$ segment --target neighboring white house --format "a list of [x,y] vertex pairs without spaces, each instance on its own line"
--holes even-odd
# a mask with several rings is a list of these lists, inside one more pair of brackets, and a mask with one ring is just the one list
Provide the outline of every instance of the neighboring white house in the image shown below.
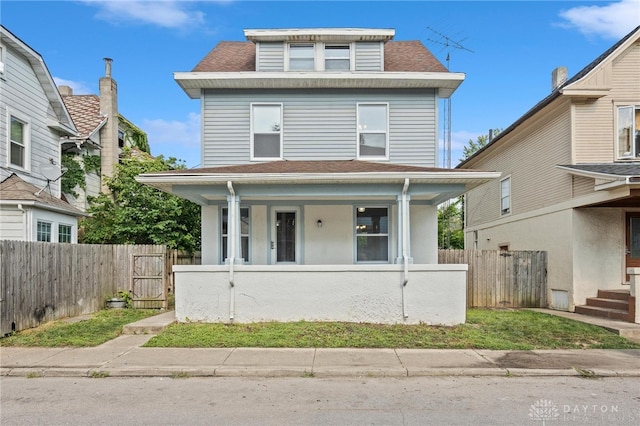
[[[557,68],[552,75],[552,92],[518,120],[498,135],[491,143],[458,166],[459,170],[481,168],[501,170],[501,179],[477,187],[466,194],[466,247],[478,249],[546,250],[548,254],[548,299],[553,309],[593,313],[620,319],[631,318],[633,312],[628,303],[609,299],[629,297],[629,280],[625,268],[640,266],[640,26],[567,81],[567,69]],[[582,308],[586,303],[592,308]]]
[[82,213],[61,199],[60,182],[61,169],[60,146],[61,139],[76,136],[76,129],[41,55],[5,28],[0,25],[0,239],[9,240],[64,242],[77,243],[77,219]]
[[246,42],[221,42],[190,72],[175,72],[174,78],[190,97],[202,101],[202,168],[140,175],[140,181],[202,205],[202,266],[176,266],[176,314],[179,320],[227,321],[298,320],[331,320],[404,323],[457,324],[465,321],[466,265],[437,265],[437,204],[497,177],[498,173],[437,168],[439,99],[451,96],[464,79],[464,74],[450,72],[418,41],[392,41],[394,29],[319,29],[245,30]]

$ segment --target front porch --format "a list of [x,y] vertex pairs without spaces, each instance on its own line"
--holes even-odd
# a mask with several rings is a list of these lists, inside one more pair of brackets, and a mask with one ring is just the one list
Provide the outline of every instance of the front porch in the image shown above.
[[339,321],[356,322],[454,325],[466,322],[466,279],[467,265],[409,265],[406,271],[402,265],[380,265],[234,265],[175,266],[175,307],[177,321],[229,322],[296,321]]

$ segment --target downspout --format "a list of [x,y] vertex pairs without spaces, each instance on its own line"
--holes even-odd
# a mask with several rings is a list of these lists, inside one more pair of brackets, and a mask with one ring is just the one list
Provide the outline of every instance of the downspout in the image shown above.
[[402,295],[403,316],[406,320],[408,317],[405,300],[405,288],[409,280],[409,270],[408,247],[408,228],[407,224],[408,220],[408,213],[407,192],[410,184],[409,178],[405,178],[402,194],[402,253],[404,268],[403,274]]
[[236,195],[231,181],[227,181],[227,187],[230,193],[230,199],[228,209],[228,230],[229,246],[228,250],[229,276],[230,295],[229,318],[230,322],[233,322],[235,311],[235,290],[234,275],[235,253],[236,238],[235,225],[237,219],[235,206],[236,202]]
[[18,204],[17,207],[23,214],[23,233],[24,239],[25,241],[29,241],[28,225],[27,216],[27,211],[23,208],[22,204]]

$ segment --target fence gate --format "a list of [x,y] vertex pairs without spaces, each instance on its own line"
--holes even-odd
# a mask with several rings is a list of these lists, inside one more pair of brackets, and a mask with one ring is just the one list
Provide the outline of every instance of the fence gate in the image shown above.
[[132,302],[132,308],[168,308],[168,301],[166,289],[165,257],[165,253],[155,253],[153,254],[132,254],[131,262],[130,283]]

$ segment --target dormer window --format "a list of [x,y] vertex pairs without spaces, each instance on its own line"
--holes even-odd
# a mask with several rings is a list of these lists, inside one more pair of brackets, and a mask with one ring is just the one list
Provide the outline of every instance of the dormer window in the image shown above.
[[289,47],[289,70],[294,71],[303,71],[308,70],[313,71],[315,68],[315,63],[314,54],[315,46],[312,44],[291,44]]
[[618,159],[635,159],[640,158],[640,106],[622,106],[618,107],[617,122]]
[[325,46],[324,52],[325,60],[325,70],[330,71],[338,70],[341,71],[346,70],[346,71],[350,70],[350,45],[334,45],[330,44]]

